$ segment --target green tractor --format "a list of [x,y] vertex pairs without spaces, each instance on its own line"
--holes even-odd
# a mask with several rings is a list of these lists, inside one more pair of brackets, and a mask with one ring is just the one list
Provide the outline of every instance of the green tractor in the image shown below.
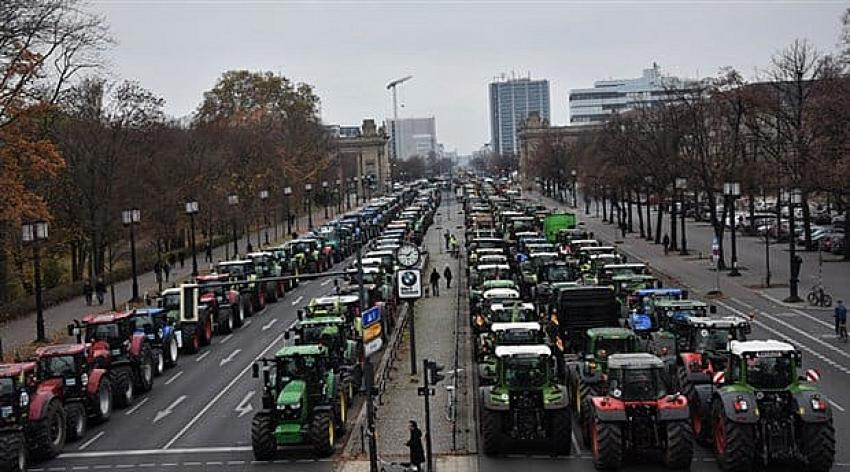
[[710,420],[711,424],[701,428],[711,427],[714,448],[718,463],[725,471],[746,471],[776,461],[800,461],[807,471],[827,471],[833,467],[835,452],[835,433],[830,403],[814,384],[819,380],[820,374],[811,368],[801,375],[802,354],[790,344],[772,340],[762,341],[730,341],[730,357],[725,370],[715,373],[713,379],[715,389],[711,396],[711,416],[700,421]]
[[496,454],[524,442],[543,442],[552,453],[569,455],[571,449],[572,423],[567,387],[556,380],[553,357],[550,348],[545,345],[524,345],[520,346],[500,346],[496,348],[496,385],[480,387],[480,416],[484,453],[490,455]]
[[339,377],[330,367],[328,349],[320,345],[296,345],[282,347],[273,358],[261,358],[252,366],[254,378],[259,378],[262,370],[263,393],[262,398],[262,409],[253,416],[251,435],[255,460],[268,461],[276,458],[279,446],[294,446],[309,445],[318,456],[329,456],[334,453],[336,434],[344,432],[348,406],[346,397],[341,391]]
[[495,322],[490,325],[490,331],[479,336],[478,342],[475,346],[476,360],[478,364],[479,380],[479,385],[492,385],[496,379],[497,362],[495,351],[498,346],[509,345],[536,345],[545,343],[546,335],[539,322],[527,321],[525,322]]
[[336,316],[323,316],[297,320],[292,328],[295,344],[320,344],[327,348],[331,367],[340,372],[342,390],[350,401],[359,390],[362,379],[362,368],[360,361],[363,354],[363,344],[350,324],[346,323],[344,318]]

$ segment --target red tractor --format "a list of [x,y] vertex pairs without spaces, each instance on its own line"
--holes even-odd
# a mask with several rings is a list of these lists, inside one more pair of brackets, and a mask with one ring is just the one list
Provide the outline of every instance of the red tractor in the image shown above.
[[63,402],[67,420],[67,434],[70,439],[79,439],[84,435],[90,420],[96,423],[105,422],[110,418],[113,408],[112,386],[106,369],[96,367],[89,362],[87,345],[81,344],[65,344],[37,348],[35,355],[39,366],[38,375],[43,384],[51,383],[57,386],[57,395]]
[[28,456],[39,461],[55,457],[61,452],[66,440],[66,414],[62,401],[62,382],[48,381],[39,381],[35,362],[12,364],[0,364],[0,470],[25,471]]
[[82,320],[68,326],[69,335],[76,335],[79,344],[84,337],[86,343],[90,343],[87,354],[88,362],[96,367],[106,369],[112,387],[115,393],[115,403],[120,407],[126,407],[132,404],[135,390],[145,393],[152,389],[154,372],[154,354],[145,333],[134,330],[133,312],[115,312],[85,316]]
[[625,458],[660,451],[664,463],[668,468],[683,469],[690,466],[693,455],[693,435],[690,422],[688,402],[685,396],[669,393],[666,386],[665,363],[650,353],[631,353],[610,355],[608,362],[608,395],[591,397],[591,410],[583,427],[585,434],[589,434],[595,468],[600,469],[616,469],[621,466]]

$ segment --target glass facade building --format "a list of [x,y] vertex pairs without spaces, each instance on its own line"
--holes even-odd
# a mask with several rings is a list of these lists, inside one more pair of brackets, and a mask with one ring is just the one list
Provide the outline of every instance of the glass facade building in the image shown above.
[[517,133],[518,129],[531,112],[538,112],[542,119],[550,120],[550,92],[548,80],[532,80],[528,78],[501,80],[489,84],[491,140],[493,152],[500,154],[518,154],[518,144]]

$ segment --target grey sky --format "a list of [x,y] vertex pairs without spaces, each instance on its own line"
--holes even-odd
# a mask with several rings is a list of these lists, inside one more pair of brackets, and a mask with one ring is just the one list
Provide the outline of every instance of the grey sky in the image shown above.
[[322,101],[323,120],[328,123],[357,124],[366,116],[382,120],[391,114],[391,99],[384,86],[392,79],[413,73],[414,79],[400,87],[401,116],[436,116],[438,139],[450,150],[469,153],[489,140],[487,84],[496,74],[515,72],[550,79],[553,123],[566,124],[568,89],[592,86],[593,80],[637,76],[655,60],[668,74],[712,76],[720,66],[734,66],[750,77],[769,63],[770,55],[798,37],[806,38],[822,50],[834,50],[840,29],[839,16],[847,5],[837,2],[725,1],[495,1],[458,0],[454,1],[118,1],[95,1],[93,8],[105,15],[119,44],[107,54],[116,76],[135,80],[167,99],[167,112],[179,117],[192,111],[222,72],[229,69],[271,70],[314,85]]

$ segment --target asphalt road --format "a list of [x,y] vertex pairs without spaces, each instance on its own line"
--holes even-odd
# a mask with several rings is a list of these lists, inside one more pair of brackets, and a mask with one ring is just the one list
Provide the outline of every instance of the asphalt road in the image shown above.
[[[94,470],[247,470],[268,465],[253,461],[250,438],[251,419],[260,402],[261,381],[251,377],[251,364],[256,357],[273,354],[284,342],[283,334],[296,320],[296,311],[314,297],[329,293],[333,290],[332,277],[301,282],[298,288],[246,321],[246,325],[227,336],[215,335],[212,345],[202,349],[199,354],[181,357],[177,365],[155,380],[153,391],[137,397],[132,407],[114,411],[110,422],[91,428],[83,439],[66,445],[64,453],[53,460],[33,465],[31,471]],[[293,465],[292,470],[323,471],[332,469],[333,458],[316,459],[303,452],[295,451],[275,463]],[[334,265],[333,271],[350,262]]]

